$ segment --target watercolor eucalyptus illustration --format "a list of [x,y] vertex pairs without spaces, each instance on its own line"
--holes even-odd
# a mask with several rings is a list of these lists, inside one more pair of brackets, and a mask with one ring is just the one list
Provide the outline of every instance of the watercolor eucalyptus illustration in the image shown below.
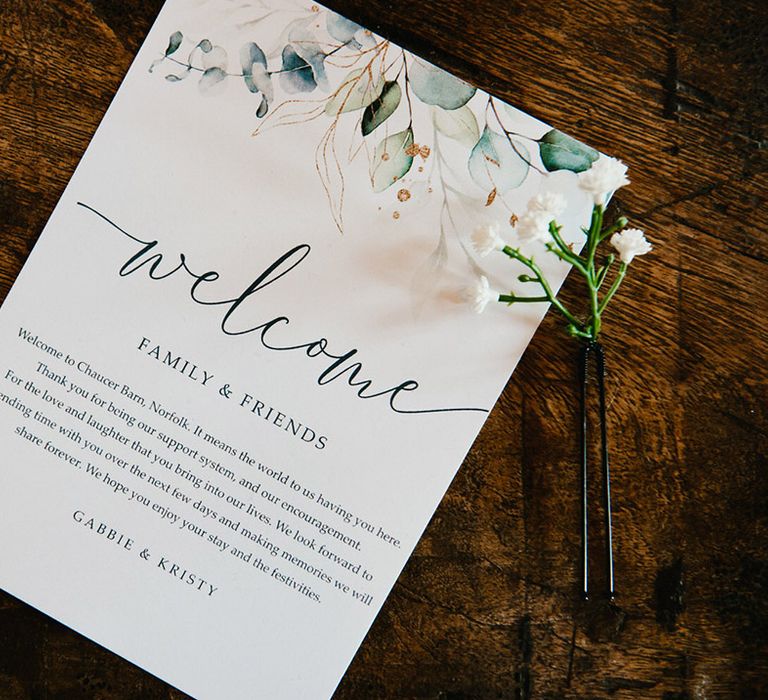
[[[522,133],[514,127],[521,115],[516,109],[329,10],[316,5],[293,7],[275,46],[267,51],[251,40],[239,47],[238,67],[232,70],[226,49],[207,39],[190,39],[177,30],[169,38],[165,52],[150,66],[150,73],[163,66],[165,80],[175,84],[194,77],[202,94],[219,95],[228,81],[236,81],[254,97],[255,138],[274,127],[297,127],[319,119],[327,125],[314,152],[315,166],[338,231],[344,233],[345,170],[364,153],[372,192],[390,194],[393,201],[412,208],[416,200],[440,198],[439,238],[432,255],[416,277],[413,291],[422,299],[447,261],[449,234],[459,242],[476,282],[467,289],[466,298],[479,314],[495,301],[507,305],[550,303],[566,320],[566,331],[581,343],[579,363],[581,377],[582,595],[589,597],[587,518],[587,389],[590,358],[595,358],[600,407],[601,464],[607,547],[607,595],[612,599],[615,591],[605,393],[605,360],[600,338],[603,314],[625,278],[630,263],[653,248],[639,229],[628,228],[624,217],[609,225],[604,224],[605,207],[613,192],[628,183],[625,165],[552,128],[539,135]],[[590,223],[583,229],[584,253],[567,243],[558,220],[568,203],[541,181],[518,218],[513,201],[522,199],[516,192],[530,176],[545,179],[559,170],[574,173],[575,185],[595,200]],[[588,308],[583,314],[572,311],[558,297],[539,262],[539,253],[557,257],[584,276]],[[476,260],[496,251],[512,261],[515,280],[533,293],[494,290]],[[281,11],[265,0],[259,3],[266,13],[247,23],[250,28]],[[492,223],[473,224],[474,232],[467,237],[465,221],[476,222],[487,208],[493,208]],[[537,259],[522,247],[529,242],[538,243]],[[616,252],[602,255],[608,241]],[[509,225],[509,242],[500,224]]]
[[[251,40],[240,46],[235,70],[225,48],[208,39],[190,39],[178,30],[170,36],[164,52],[150,67],[151,72],[163,67],[165,80],[174,83],[194,78],[202,94],[218,95],[227,81],[237,81],[254,96],[255,137],[274,127],[296,126],[321,118],[328,124],[314,152],[315,166],[337,229],[344,232],[345,166],[360,156],[367,158],[370,186],[375,193],[391,191],[394,201],[404,204],[428,196],[441,198],[438,244],[432,257],[437,268],[446,257],[446,238],[450,231],[458,238],[471,264],[468,245],[458,228],[454,211],[458,206],[466,211],[495,205],[506,209],[502,217],[515,226],[514,210],[505,198],[533,173],[542,178],[557,170],[586,171],[598,157],[598,152],[554,129],[537,138],[510,129],[517,111],[491,95],[468,104],[477,93],[476,88],[441,69],[405,51],[336,13],[316,5],[307,6],[285,25],[277,43],[269,52]],[[447,141],[462,149],[462,163],[447,156]],[[265,5],[265,14],[248,23],[251,27],[279,11]],[[425,127],[414,127],[416,109],[427,110],[428,118],[416,120]],[[476,191],[468,192],[460,175],[470,176]],[[346,134],[342,144],[338,137],[341,125],[355,133]],[[354,122],[343,116],[351,113],[357,117]],[[343,76],[332,82],[330,75]]]

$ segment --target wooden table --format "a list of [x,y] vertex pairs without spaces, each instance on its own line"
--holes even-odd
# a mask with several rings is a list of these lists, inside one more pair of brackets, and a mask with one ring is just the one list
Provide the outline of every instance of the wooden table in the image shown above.
[[[551,313],[544,322],[336,694],[338,700],[392,698],[662,698],[666,700],[768,697],[768,481],[765,464],[768,291],[766,203],[767,3],[756,0],[570,1],[328,0],[334,8],[631,165],[632,186],[622,191],[614,206],[647,232],[656,248],[636,266],[607,319],[609,419],[613,453],[615,546],[619,596],[614,604],[578,599],[579,523],[576,352]],[[160,0],[4,0],[0,6],[0,296],[6,295],[158,10]],[[0,699],[128,699],[179,698],[183,695],[7,595],[0,597]],[[580,282],[572,276],[563,293],[575,304]],[[597,582],[603,568],[597,548],[593,565]]]

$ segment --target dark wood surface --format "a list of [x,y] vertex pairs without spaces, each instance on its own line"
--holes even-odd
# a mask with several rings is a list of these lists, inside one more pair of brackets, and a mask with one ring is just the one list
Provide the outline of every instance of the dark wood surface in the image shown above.
[[[544,322],[335,695],[337,699],[660,698],[666,700],[768,697],[768,478],[766,474],[766,361],[768,346],[766,216],[767,4],[761,0],[567,1],[337,0],[326,3],[631,165],[632,186],[622,191],[614,205],[653,239],[655,251],[637,264],[607,319],[609,421],[613,454],[616,563],[619,593],[616,603],[578,600],[579,525],[575,351],[551,313]],[[159,8],[160,0],[3,0],[0,4],[0,297],[7,293]],[[9,596],[0,594],[0,700],[27,698],[125,700],[181,698],[182,694]],[[563,294],[575,301],[579,282],[572,277]]]

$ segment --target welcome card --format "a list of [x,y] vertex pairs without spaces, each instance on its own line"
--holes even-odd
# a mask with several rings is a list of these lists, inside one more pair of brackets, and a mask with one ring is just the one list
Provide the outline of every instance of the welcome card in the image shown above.
[[[320,5],[291,0],[256,2],[168,0],[0,313],[0,586],[198,699],[330,697],[546,310],[542,304],[493,309],[483,318],[474,315],[458,291],[483,273],[493,281],[499,269],[474,257],[468,242],[474,227],[493,222],[513,236],[516,213],[540,190],[566,196],[565,236],[586,223],[592,205],[573,174],[589,149]],[[562,281],[568,269],[551,256],[540,257],[548,278]]]

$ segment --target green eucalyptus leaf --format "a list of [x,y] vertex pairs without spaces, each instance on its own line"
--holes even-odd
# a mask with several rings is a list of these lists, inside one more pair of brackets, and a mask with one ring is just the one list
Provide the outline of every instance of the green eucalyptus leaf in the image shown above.
[[411,168],[413,161],[413,156],[408,154],[409,147],[413,145],[414,139],[411,127],[404,130],[388,136],[379,143],[374,152],[371,175],[374,192],[381,192],[389,187],[405,175]]
[[470,173],[474,181],[486,192],[490,191],[495,188],[498,194],[502,194],[521,185],[527,176],[530,165],[530,155],[525,146],[519,141],[511,140],[504,135],[499,134],[487,127],[474,147],[470,155],[468,165]]
[[436,129],[447,137],[455,140],[468,147],[474,147],[480,137],[479,129],[476,117],[469,106],[465,105],[453,110],[446,110],[436,107],[432,110]]
[[361,29],[360,25],[330,10],[327,15],[326,22],[328,33],[334,38],[344,44],[350,43],[355,48],[360,48],[360,44],[354,38],[356,33]]
[[553,128],[539,140],[540,157],[545,168],[549,171],[566,170],[578,173],[589,169],[599,156],[599,152],[577,140]]
[[502,103],[503,108],[507,115],[514,120],[524,119],[525,120],[529,120],[531,117],[521,110],[507,103]]
[[170,56],[177,51],[181,44],[183,39],[183,35],[180,31],[176,31],[169,37],[169,41],[163,57],[153,61],[149,69],[149,73],[153,72],[156,66],[163,62],[164,59]]
[[257,110],[256,114],[257,118],[263,118],[267,114],[269,106],[269,102],[265,94],[264,96],[263,94],[261,102]]
[[240,53],[240,60],[244,82],[251,93],[255,93],[262,92],[264,97],[269,103],[273,98],[273,88],[270,75],[267,69],[267,59],[262,49],[256,43],[250,42],[242,46]]
[[366,107],[361,123],[361,128],[363,136],[367,136],[383,123],[395,112],[401,101],[402,92],[399,84],[395,81],[385,82],[380,96]]
[[226,72],[218,66],[208,68],[204,71],[198,83],[199,90],[204,94],[211,95],[217,94],[222,91],[225,85],[225,80],[227,76]]
[[466,104],[476,92],[476,88],[435,66],[415,57],[410,66],[408,77],[410,85],[417,97],[426,104],[438,106],[448,110],[456,109]]
[[289,34],[290,45],[297,55],[310,66],[314,81],[321,90],[328,91],[330,87],[325,68],[324,62],[327,56],[323,48],[322,43],[318,41],[314,34],[303,28],[296,28]]
[[280,84],[286,92],[293,94],[304,92],[311,92],[317,88],[317,84],[310,66],[305,60],[300,57],[292,47],[289,45],[283,49],[282,56],[282,69],[279,75]]
[[260,90],[267,101],[272,101],[274,96],[274,90],[270,74],[266,67],[258,63],[253,66],[251,78],[252,83]]
[[328,101],[325,108],[325,114],[334,117],[342,113],[353,111],[367,107],[380,97],[384,84],[380,76],[364,68],[352,70],[342,81],[340,86]]
[[253,70],[254,64],[260,64],[265,67],[267,64],[267,59],[262,49],[255,42],[248,42],[241,47],[240,54],[240,62],[244,81],[250,92],[255,93],[261,91],[253,80]]
[[175,31],[169,38],[169,42],[167,47],[165,51],[165,56],[167,57],[171,55],[177,51],[180,46],[182,42],[183,36],[180,31]]

